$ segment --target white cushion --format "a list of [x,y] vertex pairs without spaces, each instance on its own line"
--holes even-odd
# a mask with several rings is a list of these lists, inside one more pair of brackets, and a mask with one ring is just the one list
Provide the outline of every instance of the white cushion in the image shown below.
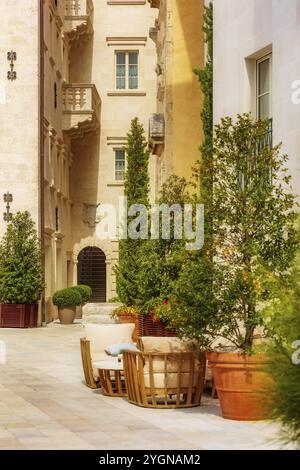
[[94,356],[98,353],[105,354],[105,349],[109,346],[113,344],[120,343],[133,343],[132,338],[135,326],[136,325],[128,323],[129,324],[110,324],[106,325],[100,324],[88,324],[84,325],[84,337],[90,341],[90,347],[92,359],[94,362],[95,360]]
[[146,353],[163,353],[180,352],[197,351],[195,342],[185,341],[177,337],[142,337],[141,340],[143,347],[143,351]]

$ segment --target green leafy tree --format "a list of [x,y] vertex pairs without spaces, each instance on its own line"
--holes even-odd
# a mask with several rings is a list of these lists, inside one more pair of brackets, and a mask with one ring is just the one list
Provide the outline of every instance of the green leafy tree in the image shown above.
[[18,212],[13,218],[12,222],[8,225],[7,230],[0,244],[0,302],[5,303],[19,304],[22,303],[36,303],[40,298],[44,284],[43,272],[41,262],[41,249],[34,223],[28,212]]
[[[140,259],[140,267],[137,278],[138,292],[138,303],[142,312],[147,314],[161,306],[172,294],[174,281],[178,278],[182,265],[183,259],[186,255],[185,244],[184,239],[178,239],[174,236],[175,230],[175,214],[172,210],[170,213],[170,225],[169,236],[163,236],[162,231],[161,219],[160,218],[159,237],[157,240],[149,240],[144,244],[142,253]],[[172,174],[162,186],[158,201],[160,208],[164,204],[171,209],[174,204],[183,212],[183,204],[192,201],[188,191],[188,184],[185,179]],[[163,321],[163,316],[165,312],[161,312]]]
[[268,371],[273,378],[272,386],[267,395],[267,403],[274,418],[279,420],[282,424],[282,439],[288,442],[294,442],[300,449],[300,314],[300,253],[298,252],[294,262],[288,282],[280,282],[272,276],[270,276],[270,282],[273,287],[273,295],[272,299],[264,310],[264,312],[270,336],[275,340],[268,348],[270,363]]
[[294,209],[295,199],[290,186],[290,177],[287,173],[286,164],[288,157],[280,152],[280,145],[272,147],[266,143],[270,130],[268,121],[253,121],[250,115],[239,115],[235,124],[230,117],[222,119],[220,124],[216,127],[214,143],[213,229],[214,257],[214,288],[220,315],[224,322],[224,334],[238,347],[246,351],[252,348],[255,329],[263,324],[260,312],[260,303],[272,298],[272,293],[265,284],[265,271],[274,273],[277,277],[284,278],[292,262],[297,244],[297,238],[294,225],[296,216]]
[[212,217],[213,173],[213,6],[211,2],[205,8],[203,29],[207,50],[205,67],[194,71],[198,77],[203,95],[203,105],[201,115],[204,136],[204,140],[200,147],[201,158],[194,170],[196,194],[194,196],[195,201],[203,203],[205,208],[205,233],[204,246],[201,251],[185,254],[179,275],[173,286],[169,311],[164,312],[169,324],[177,330],[180,335],[198,339],[203,346],[209,344],[211,335],[214,329],[209,320],[212,318],[214,310],[214,300],[212,295],[213,287],[212,245]]
[[[135,204],[141,204],[147,207],[149,206],[149,177],[148,173],[149,153],[143,127],[139,122],[138,118],[134,118],[131,123],[131,129],[127,136],[128,142],[126,147],[127,169],[125,179],[125,195],[127,199],[128,208]],[[123,303],[128,306],[135,305],[138,294],[137,276],[139,271],[141,251],[145,243],[144,239],[135,240],[129,239],[120,240],[119,263],[116,269],[116,282],[118,298]],[[134,218],[127,215],[127,227]]]
[[212,200],[213,230],[212,246],[213,250],[213,262],[211,266],[201,254],[194,261],[195,265],[189,263],[184,265],[176,287],[172,301],[175,316],[172,321],[181,324],[181,333],[197,338],[204,344],[208,344],[211,339],[221,336],[230,341],[235,348],[251,353],[256,328],[263,327],[261,305],[272,298],[272,292],[267,281],[266,273],[272,272],[278,279],[284,279],[288,274],[288,269],[292,261],[297,243],[297,238],[294,226],[295,216],[294,207],[295,199],[292,193],[286,167],[287,156],[280,153],[280,146],[272,147],[268,143],[269,123],[264,121],[253,121],[250,115],[241,115],[235,123],[230,117],[222,119],[220,124],[215,127],[213,165],[213,196]]
[[[205,36],[205,42],[207,46],[206,63],[204,68],[199,70],[195,70],[195,72],[198,77],[203,95],[203,105],[201,114],[204,136],[204,140],[200,147],[201,157],[199,167],[200,165],[200,171],[199,175],[201,192],[201,199],[208,210],[211,205],[212,191],[212,176],[213,154],[213,6],[211,2],[209,5],[205,7],[203,31]],[[207,232],[211,228],[211,224],[206,223]],[[208,216],[212,215],[207,212],[207,221],[209,221]]]

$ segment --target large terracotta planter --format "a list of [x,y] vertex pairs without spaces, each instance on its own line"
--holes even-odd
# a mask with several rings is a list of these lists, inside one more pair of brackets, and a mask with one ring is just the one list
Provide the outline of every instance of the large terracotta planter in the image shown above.
[[223,417],[228,419],[246,421],[269,419],[270,416],[265,405],[268,389],[272,383],[269,375],[266,371],[268,360],[265,355],[259,354],[251,356],[234,353],[207,353],[208,364],[212,368],[214,383],[220,401]]
[[68,308],[59,309],[58,312],[58,316],[61,324],[67,325],[75,323],[74,322],[74,321],[76,314],[76,307],[70,307]]
[[37,328],[38,304],[0,304],[0,328]]
[[139,335],[139,324],[138,317],[135,315],[125,312],[119,312],[117,316],[118,320],[118,323],[123,323],[121,324],[128,323],[134,323],[135,325],[133,336],[134,339],[137,339]]

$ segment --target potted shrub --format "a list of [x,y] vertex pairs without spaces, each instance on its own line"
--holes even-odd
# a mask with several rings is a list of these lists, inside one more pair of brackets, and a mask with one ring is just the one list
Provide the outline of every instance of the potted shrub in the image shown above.
[[76,307],[76,318],[81,319],[82,317],[82,308],[85,304],[89,302],[92,296],[92,290],[90,286],[84,285],[78,285],[73,287],[75,289],[79,292],[82,298],[82,302],[80,306]]
[[[185,248],[185,241],[175,236],[175,216],[173,211],[170,216],[170,231],[167,237],[163,234],[162,226],[160,232],[160,237],[156,240],[148,240],[145,244],[140,261],[139,269],[136,275],[137,291],[137,297],[135,301],[138,305],[141,313],[139,317],[140,331],[140,336],[176,336],[176,332],[174,328],[168,328],[169,312],[168,299],[173,291],[173,286],[181,271],[183,262],[187,255]],[[188,184],[186,180],[175,175],[171,175],[163,185],[161,189],[158,201],[159,205],[167,205],[170,207],[180,207],[183,211],[183,204],[192,202],[188,190]]]
[[34,223],[28,212],[18,212],[9,224],[0,245],[0,326],[5,327],[18,328],[37,327],[38,302],[44,287],[44,280],[41,259],[41,249]]
[[279,146],[272,148],[268,140],[270,130],[268,122],[252,121],[249,115],[239,116],[235,124],[231,118],[224,118],[216,128],[214,144],[213,211],[214,287],[219,313],[225,321],[221,332],[234,346],[236,352],[214,352],[207,355],[213,371],[215,386],[219,396],[224,418],[247,420],[262,419],[268,416],[264,406],[263,393],[269,382],[266,372],[267,357],[262,354],[253,354],[256,332],[264,336],[261,304],[271,298],[272,294],[266,283],[266,272],[272,271],[283,277],[290,264],[295,250],[294,214],[292,209],[294,200],[294,196],[283,188],[282,183],[289,184],[289,179],[285,174],[285,166],[286,156],[281,155]]
[[264,405],[265,389],[270,379],[266,371],[266,365],[269,360],[265,354],[257,354],[257,339],[263,340],[266,332],[263,314],[263,306],[273,298],[273,292],[268,281],[268,272],[282,280],[289,276],[289,270],[298,241],[295,231],[294,197],[289,184],[290,178],[286,172],[285,163],[288,157],[280,153],[280,146],[271,147],[269,122],[253,121],[250,115],[241,115],[234,124],[231,118],[224,118],[215,129],[213,164],[213,197],[208,211],[212,214],[213,228],[209,249],[213,250],[211,254],[206,251],[193,255],[188,263],[183,266],[171,300],[174,315],[171,320],[176,323],[180,334],[195,338],[212,351],[208,356],[221,405],[223,416],[230,419],[251,420],[264,418],[268,415]]
[[61,324],[72,324],[74,321],[76,313],[76,307],[82,305],[82,298],[80,292],[75,288],[65,288],[67,289],[62,289],[55,292],[52,300],[54,305],[58,306],[58,316]]

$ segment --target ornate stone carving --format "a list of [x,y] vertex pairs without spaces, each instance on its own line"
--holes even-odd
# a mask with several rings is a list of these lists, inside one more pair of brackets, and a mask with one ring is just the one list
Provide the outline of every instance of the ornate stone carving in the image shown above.
[[83,209],[83,222],[87,224],[88,226],[92,228],[96,226],[96,224],[100,222],[100,218],[97,214],[98,206],[99,208],[100,204],[84,204]]

